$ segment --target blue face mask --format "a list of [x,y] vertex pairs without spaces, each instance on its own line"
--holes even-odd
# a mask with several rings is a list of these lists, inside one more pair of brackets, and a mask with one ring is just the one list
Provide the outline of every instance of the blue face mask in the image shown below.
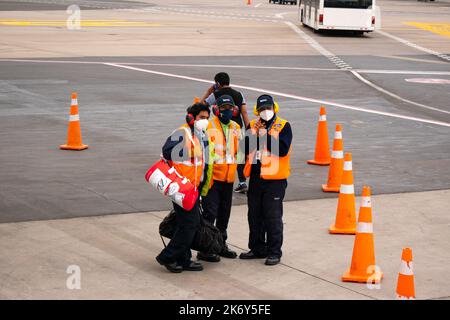
[[224,124],[228,124],[229,123],[231,119],[233,114],[232,110],[227,109],[227,110],[220,111],[219,116],[218,116],[220,121]]

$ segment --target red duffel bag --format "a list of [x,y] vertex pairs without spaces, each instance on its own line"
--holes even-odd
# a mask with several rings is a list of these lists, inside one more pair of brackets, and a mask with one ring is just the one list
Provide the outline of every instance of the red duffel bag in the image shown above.
[[197,188],[186,178],[182,176],[176,171],[174,167],[170,167],[162,158],[152,166],[146,173],[145,178],[151,185],[164,195],[167,196],[174,202],[187,211],[190,211],[194,206],[199,195]]

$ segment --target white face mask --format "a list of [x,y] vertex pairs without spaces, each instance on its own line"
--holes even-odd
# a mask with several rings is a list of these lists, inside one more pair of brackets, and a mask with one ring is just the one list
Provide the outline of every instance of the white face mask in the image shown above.
[[208,119],[203,119],[195,121],[194,125],[197,130],[202,131],[206,131],[207,127],[208,127],[209,121]]
[[274,111],[272,110],[265,110],[260,113],[260,116],[264,121],[268,121],[272,119],[274,115]]

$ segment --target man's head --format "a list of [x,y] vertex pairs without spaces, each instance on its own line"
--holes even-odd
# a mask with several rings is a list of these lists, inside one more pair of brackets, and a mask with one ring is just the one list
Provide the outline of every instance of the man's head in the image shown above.
[[230,121],[233,115],[233,110],[235,106],[235,105],[234,101],[232,97],[228,95],[222,95],[217,99],[216,103],[216,107],[215,114],[223,124],[228,124]]
[[260,95],[262,96],[258,97],[256,106],[256,110],[259,115],[263,120],[268,121],[272,119],[275,113],[274,110],[275,103],[273,99],[270,95]]
[[187,113],[192,115],[194,117],[194,121],[195,120],[209,119],[210,114],[210,110],[208,106],[201,103],[196,103],[187,108]]
[[222,95],[217,99],[216,104],[219,109],[219,111],[227,110],[228,109],[232,110],[233,109],[235,105],[234,101],[232,97],[228,95]]
[[215,75],[214,80],[218,86],[220,88],[225,86],[229,86],[230,84],[230,78],[228,74],[224,72],[220,72]]

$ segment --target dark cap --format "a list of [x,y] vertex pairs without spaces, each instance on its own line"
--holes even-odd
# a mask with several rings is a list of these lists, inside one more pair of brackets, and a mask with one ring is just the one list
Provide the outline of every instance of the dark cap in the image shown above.
[[217,107],[222,107],[220,106],[228,105],[235,106],[235,103],[232,97],[228,95],[223,95],[219,97],[216,102]]
[[261,108],[269,106],[274,106],[274,102],[273,98],[269,95],[262,95],[258,97],[256,107],[258,111]]

